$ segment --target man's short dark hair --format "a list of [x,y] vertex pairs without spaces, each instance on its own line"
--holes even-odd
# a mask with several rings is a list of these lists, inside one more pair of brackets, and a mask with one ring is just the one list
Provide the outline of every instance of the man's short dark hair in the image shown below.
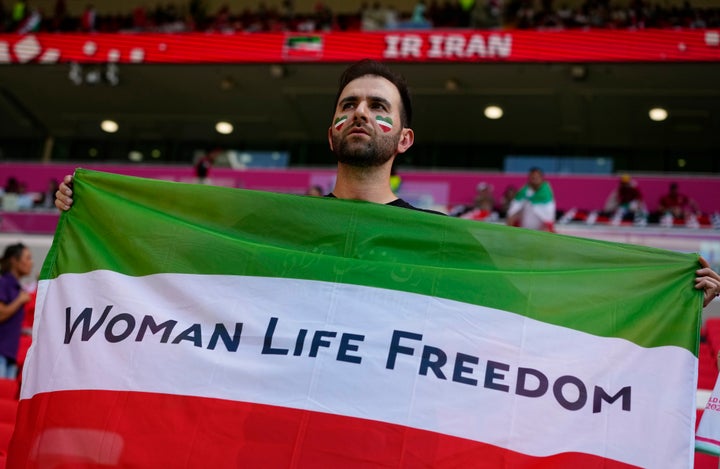
[[539,167],[534,166],[529,169],[528,174],[530,173],[537,172],[541,174],[542,175],[544,175],[544,171]]
[[369,75],[379,76],[388,80],[395,86],[399,93],[402,104],[400,112],[403,127],[408,128],[411,126],[412,118],[412,106],[410,94],[405,78],[401,75],[394,72],[383,63],[369,59],[364,59],[349,66],[340,77],[339,81],[339,85],[335,101],[336,107],[342,92],[348,83],[358,78]]

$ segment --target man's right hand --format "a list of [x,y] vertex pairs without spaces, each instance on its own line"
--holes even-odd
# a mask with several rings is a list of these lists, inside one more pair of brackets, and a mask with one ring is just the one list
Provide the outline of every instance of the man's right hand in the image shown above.
[[73,179],[71,175],[66,175],[64,178],[55,194],[56,197],[55,202],[55,206],[62,211],[66,211],[69,210],[73,203],[72,194],[73,194],[72,187],[72,183]]

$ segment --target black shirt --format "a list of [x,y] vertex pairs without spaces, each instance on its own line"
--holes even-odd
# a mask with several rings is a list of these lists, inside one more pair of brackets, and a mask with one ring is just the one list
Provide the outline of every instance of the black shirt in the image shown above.
[[[435,214],[441,215],[445,215],[444,213],[437,211],[419,208],[414,206],[407,202],[402,199],[398,198],[384,205],[393,206],[403,208]],[[337,197],[333,193],[329,193],[324,197],[335,198]]]

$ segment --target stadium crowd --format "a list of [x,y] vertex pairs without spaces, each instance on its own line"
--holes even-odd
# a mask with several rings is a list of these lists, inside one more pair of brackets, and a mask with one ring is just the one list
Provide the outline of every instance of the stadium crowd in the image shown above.
[[226,4],[212,12],[201,0],[193,0],[179,5],[175,3],[157,4],[153,9],[138,5],[112,14],[98,13],[92,4],[88,4],[80,15],[70,14],[65,0],[56,0],[51,12],[33,5],[31,0],[17,0],[10,6],[0,0],[0,32],[169,32],[270,32],[297,31],[301,32],[447,28],[559,29],[596,28],[706,28],[720,26],[720,8],[695,8],[687,1],[675,5],[644,0],[630,0],[628,4],[612,3],[608,0],[582,0],[573,6],[564,0],[559,6],[551,0],[498,0],[460,1],[419,0],[411,11],[400,11],[377,2],[363,2],[355,13],[334,13],[328,2],[317,1],[312,11],[297,11],[292,0],[283,0],[278,4],[260,1],[256,7],[234,11]]

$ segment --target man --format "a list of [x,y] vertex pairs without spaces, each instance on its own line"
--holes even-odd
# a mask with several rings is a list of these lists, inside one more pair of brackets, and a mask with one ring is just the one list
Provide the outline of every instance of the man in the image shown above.
[[697,214],[700,212],[698,205],[695,201],[679,191],[677,182],[672,182],[669,186],[669,192],[661,197],[659,201],[659,206],[658,210],[663,214],[667,214],[676,219],[684,219]]
[[209,173],[216,160],[217,156],[221,153],[221,149],[214,149],[202,157],[195,163],[194,168],[196,179],[198,183],[203,184],[210,184]]
[[[354,199],[419,210],[396,196],[391,187],[392,166],[396,156],[408,150],[414,142],[414,133],[411,128],[412,108],[408,87],[403,77],[394,73],[382,63],[364,59],[350,66],[340,78],[333,121],[328,130],[328,141],[331,149],[338,159],[338,169],[335,188],[329,196],[345,199]],[[422,210],[431,213],[440,213],[427,210]]]
[[[406,81],[379,62],[364,60],[349,66],[340,78],[333,120],[328,130],[328,141],[331,149],[338,159],[338,168],[335,188],[329,196],[344,199],[353,199],[419,210],[395,195],[391,189],[390,182],[392,164],[396,156],[408,150],[414,142],[414,133],[411,128],[412,108]],[[702,268],[697,271],[695,288],[703,290],[705,306],[720,292],[720,276],[709,268],[705,260]],[[66,175],[57,192],[55,205],[61,210],[69,210],[72,204],[72,176]]]
[[541,169],[534,167],[529,170],[527,184],[520,189],[512,201],[508,210],[506,223],[511,226],[519,226],[525,228],[554,232],[555,213],[556,209],[553,192],[548,182],[544,180],[544,175]]
[[605,204],[604,210],[608,215],[614,218],[614,223],[617,224],[624,219],[633,220],[636,215],[641,215],[647,212],[643,197],[637,183],[627,174],[623,174],[620,179],[617,188],[610,193]]

